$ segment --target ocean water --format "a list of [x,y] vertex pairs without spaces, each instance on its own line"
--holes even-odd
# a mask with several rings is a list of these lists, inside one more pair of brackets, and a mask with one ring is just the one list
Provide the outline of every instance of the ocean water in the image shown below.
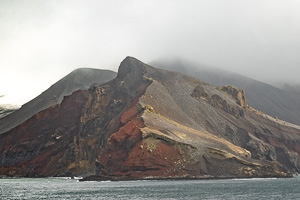
[[89,199],[176,199],[263,199],[300,199],[300,176],[288,179],[242,179],[220,180],[195,180],[161,181],[145,181],[95,182],[81,182],[71,179],[38,178],[32,179],[28,178],[12,179],[0,179],[0,199]]

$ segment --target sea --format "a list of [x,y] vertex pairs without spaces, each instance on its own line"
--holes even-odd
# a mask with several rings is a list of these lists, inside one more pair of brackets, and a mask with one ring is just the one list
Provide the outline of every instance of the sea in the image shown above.
[[178,180],[169,181],[158,180],[124,181],[84,182],[80,182],[77,180],[65,178],[22,178],[0,179],[0,199],[6,200],[9,199],[80,199],[130,199],[130,200],[137,199],[166,199],[170,200],[177,199],[210,199],[214,200],[225,199],[245,199],[249,200],[254,199],[300,199],[300,175],[293,178],[265,178],[243,179],[209,180]]

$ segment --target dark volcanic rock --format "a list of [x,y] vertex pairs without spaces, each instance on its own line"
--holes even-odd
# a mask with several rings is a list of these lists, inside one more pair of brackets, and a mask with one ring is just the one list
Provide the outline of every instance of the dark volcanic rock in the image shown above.
[[288,172],[299,172],[300,134],[299,128],[266,115],[246,105],[242,90],[230,86],[226,86],[217,88],[194,78],[178,73],[156,69],[133,58],[128,57],[121,63],[117,77],[113,80],[104,84],[95,84],[88,90],[80,90],[65,98],[61,104],[45,110],[35,115],[24,123],[5,133],[0,136],[0,174],[6,175],[37,176],[92,176],[89,180],[116,180],[178,178],[218,178],[241,177],[286,177]]

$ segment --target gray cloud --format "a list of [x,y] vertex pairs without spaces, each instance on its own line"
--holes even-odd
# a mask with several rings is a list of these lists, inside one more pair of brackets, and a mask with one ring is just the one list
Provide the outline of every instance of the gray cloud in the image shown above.
[[145,62],[151,61],[164,56],[178,56],[209,65],[237,72],[256,79],[269,82],[280,81],[298,82],[300,70],[300,25],[299,1],[257,0],[245,1],[235,0],[183,1],[165,0],[141,1],[135,0],[123,1],[119,0],[105,1],[78,1],[55,0],[43,1],[34,0],[24,1],[14,1],[2,0],[0,4],[0,63],[1,69],[0,92],[7,95],[1,99],[0,103],[9,103],[22,104],[36,96],[66,74],[79,67],[92,67],[116,70],[121,60],[128,55],[133,56]]

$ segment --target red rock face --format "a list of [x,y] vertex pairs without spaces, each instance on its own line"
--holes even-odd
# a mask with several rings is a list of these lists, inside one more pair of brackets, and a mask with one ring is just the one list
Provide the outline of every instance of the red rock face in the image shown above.
[[[144,127],[143,121],[138,115],[129,121],[108,139],[108,144],[107,149],[104,154],[100,155],[99,159],[104,167],[102,173],[113,176],[129,178],[139,178],[137,179],[148,177],[171,177],[183,175],[183,171],[175,168],[175,163],[184,158],[183,153],[176,147],[165,142],[157,140],[154,138],[143,138],[140,128]],[[129,108],[122,116],[129,114],[131,117],[132,110],[136,110],[138,109]]]
[[299,143],[293,141],[299,141],[299,129],[281,125],[246,107],[242,91],[235,88],[224,91],[208,85],[198,80],[179,74],[159,70],[146,65],[132,58],[127,58],[121,64],[117,78],[103,85],[95,85],[87,91],[78,91],[65,98],[61,104],[45,110],[37,114],[19,126],[10,131],[0,135],[0,175],[21,176],[86,176],[93,175],[124,179],[165,178],[247,177],[254,177],[287,176],[282,170],[299,171]]
[[[145,140],[137,144],[132,150],[128,156],[126,160],[122,165],[122,171],[129,171],[131,177],[141,178],[145,177],[168,177],[181,176],[185,173],[181,170],[176,169],[174,164],[185,157],[180,153],[179,149],[167,144],[160,141],[154,141],[149,144],[149,140]],[[143,172],[141,177],[141,172]]]

